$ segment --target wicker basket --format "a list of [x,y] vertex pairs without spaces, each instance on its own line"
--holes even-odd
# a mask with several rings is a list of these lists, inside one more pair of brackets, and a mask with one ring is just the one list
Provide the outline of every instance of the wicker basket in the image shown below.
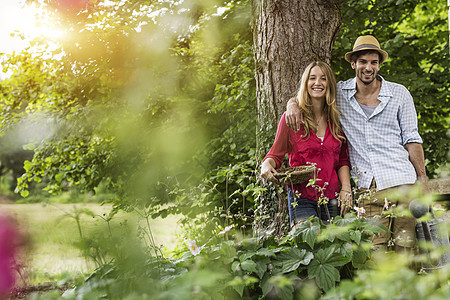
[[278,179],[280,184],[284,185],[289,184],[299,184],[304,182],[308,180],[314,173],[315,167],[311,165],[304,165],[300,166],[276,169],[277,173],[273,176]]

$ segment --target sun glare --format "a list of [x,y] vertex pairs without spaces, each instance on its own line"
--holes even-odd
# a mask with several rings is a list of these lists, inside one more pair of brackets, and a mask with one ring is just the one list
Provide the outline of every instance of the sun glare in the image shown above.
[[[8,53],[20,50],[26,47],[29,41],[35,38],[41,38],[54,41],[62,37],[64,31],[59,28],[57,28],[51,24],[50,19],[43,10],[40,9],[33,5],[25,5],[23,1],[0,0],[0,4],[1,8],[0,13],[0,52]],[[19,35],[24,37],[22,39]]]

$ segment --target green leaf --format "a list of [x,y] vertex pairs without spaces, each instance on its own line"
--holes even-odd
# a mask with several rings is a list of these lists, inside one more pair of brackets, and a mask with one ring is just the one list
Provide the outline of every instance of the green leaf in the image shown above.
[[236,257],[236,254],[237,252],[232,241],[224,241],[221,246],[220,248],[222,255],[221,254],[224,263],[228,264],[233,262]]
[[33,165],[30,161],[26,160],[24,162],[24,166],[23,166],[26,172],[30,172],[31,168],[32,170]]
[[280,253],[277,257],[277,265],[281,266],[281,272],[286,273],[291,272],[297,269],[302,264],[307,266],[314,257],[311,252],[308,252],[304,249],[292,248]]
[[245,286],[245,284],[244,280],[240,277],[236,276],[235,278],[227,283],[228,286],[230,286],[242,297]]
[[270,280],[271,276],[270,275],[266,273],[261,282],[261,287],[263,294],[263,296],[267,296],[269,293],[274,287],[273,283]]
[[324,264],[314,259],[308,267],[308,278],[316,278],[317,285],[325,291],[327,291],[334,287],[335,287],[335,282],[340,281],[340,276],[339,272],[336,268],[329,264]]
[[355,243],[359,245],[361,240],[361,231],[351,231],[350,233],[350,237]]
[[269,257],[271,257],[275,256],[275,251],[271,249],[263,248],[259,250],[256,253],[256,255],[264,256]]
[[237,272],[239,270],[240,264],[238,261],[234,261],[231,266],[231,269],[233,272]]
[[347,242],[352,242],[351,236],[350,235],[350,231],[346,231],[348,232],[345,232],[337,237],[339,238],[337,239]]
[[370,234],[374,234],[382,232],[387,232],[389,231],[387,227],[380,223],[376,221],[372,220],[367,220],[366,218],[366,221],[363,226],[364,230],[365,233]]
[[243,292],[245,287],[245,284],[234,284],[236,285],[232,285],[233,289],[242,297],[243,296]]
[[344,243],[346,244],[339,245],[336,249],[336,251],[340,253],[343,256],[349,259],[352,259],[353,255],[353,249],[352,249],[353,244],[349,243]]
[[320,231],[320,225],[317,223],[313,223],[310,227],[305,229],[302,235],[304,243],[305,242],[309,245],[312,250],[314,246],[314,245]]
[[334,287],[336,282],[340,280],[340,275],[338,270],[335,266],[341,266],[349,262],[351,260],[343,256],[337,252],[335,252],[335,247],[329,247],[331,248],[321,249],[315,254],[314,259],[310,264],[308,268],[308,278],[316,278],[316,281],[319,287],[326,291]]
[[294,290],[293,283],[292,279],[287,276],[279,275],[277,275],[272,277],[268,280],[273,286],[274,290],[272,290],[272,293],[270,298],[274,298],[278,299],[289,300],[293,299],[293,294]]
[[239,256],[239,260],[242,262],[247,260],[248,259],[252,257],[256,254],[256,252],[250,251],[248,252],[247,252]]
[[256,263],[254,261],[250,260],[246,260],[241,263],[241,266],[242,270],[249,272],[259,273],[256,267]]
[[297,238],[306,230],[310,228],[310,224],[307,220],[296,227],[295,230],[291,230],[288,235],[287,235],[285,239],[287,240],[291,240],[293,237],[297,237]]
[[294,287],[291,285],[286,285],[281,288],[281,299],[284,300],[289,300],[293,299]]
[[327,262],[337,267],[342,266],[350,262],[351,259],[352,258],[343,256],[338,249],[338,247],[337,245],[330,248],[329,247],[329,251],[332,253],[328,258]]
[[57,182],[61,182],[64,177],[64,174],[60,173],[59,173],[55,175],[55,179]]
[[358,268],[362,268],[366,267],[366,263],[368,258],[370,254],[370,250],[369,249],[359,248],[359,249],[353,252],[352,263],[353,267]]
[[257,271],[255,272],[258,276],[261,280],[262,279],[264,275],[267,270],[267,265],[266,261],[260,260],[258,261],[256,261],[256,267]]

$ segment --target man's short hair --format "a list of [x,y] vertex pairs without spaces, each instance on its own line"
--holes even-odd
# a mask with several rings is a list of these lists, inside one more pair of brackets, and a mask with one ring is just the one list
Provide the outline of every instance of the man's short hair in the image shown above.
[[350,55],[350,61],[352,62],[356,62],[359,57],[363,55],[374,53],[378,54],[379,58],[379,63],[381,64],[382,59],[383,61],[383,57],[382,55],[379,51],[373,50],[367,49],[369,50],[363,50],[355,52]]

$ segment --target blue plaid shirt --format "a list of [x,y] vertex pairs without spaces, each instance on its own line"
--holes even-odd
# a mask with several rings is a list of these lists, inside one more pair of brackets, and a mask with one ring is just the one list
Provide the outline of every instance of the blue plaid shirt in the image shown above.
[[337,104],[341,113],[340,120],[345,134],[349,142],[349,152],[352,169],[352,176],[357,179],[357,185],[361,188],[369,188],[373,179],[375,179],[377,189],[380,190],[404,184],[414,184],[417,178],[415,169],[409,159],[409,155],[404,146],[408,143],[423,143],[418,131],[418,122],[413,100],[408,90],[402,85],[386,81],[382,78],[382,83],[378,98],[381,102],[375,109],[371,116],[367,117],[354,96],[356,92],[356,77],[343,82],[338,82]]

